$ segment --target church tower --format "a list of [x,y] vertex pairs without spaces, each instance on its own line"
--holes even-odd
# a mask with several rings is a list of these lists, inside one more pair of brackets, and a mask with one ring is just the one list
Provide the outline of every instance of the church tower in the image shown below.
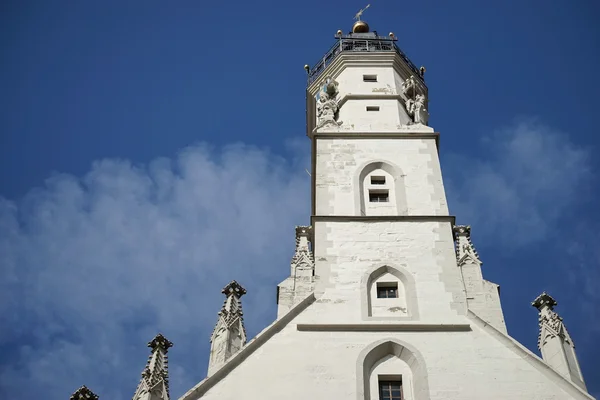
[[[210,340],[211,352],[207,371],[198,367],[198,376],[207,376],[179,400],[269,400],[344,399],[369,400],[493,400],[516,399],[539,400],[592,399],[587,393],[572,341],[561,318],[553,311],[556,301],[544,293],[532,303],[540,312],[539,346],[543,360],[508,335],[497,285],[484,279],[481,260],[471,236],[471,226],[457,224],[448,209],[439,159],[439,133],[429,126],[428,93],[424,67],[416,67],[398,46],[395,34],[380,35],[361,20],[362,10],[350,33],[336,32],[333,47],[312,67],[307,66],[307,134],[312,144],[310,224],[295,228],[296,243],[290,266],[290,275],[277,286],[277,319],[247,343],[240,300],[247,291],[234,280],[223,289],[226,298]],[[160,337],[151,343],[153,353],[134,399],[168,399],[166,352],[171,343]]]
[[[470,226],[456,224],[448,209],[439,160],[439,133],[429,126],[428,93],[424,67],[416,67],[399,48],[395,34],[379,35],[360,19],[361,11],[350,33],[336,32],[334,46],[312,67],[307,66],[307,135],[312,142],[311,190],[311,225],[296,227],[296,248],[291,261],[290,276],[277,286],[278,319],[240,349],[215,362],[211,357],[208,377],[186,393],[180,400],[213,399],[271,399],[442,400],[521,399],[536,400],[591,399],[585,388],[566,329],[556,327],[548,305],[536,304],[545,319],[542,329],[544,361],[508,335],[501,306],[498,285],[483,279],[481,259],[472,241]],[[245,338],[236,333],[236,343]]]

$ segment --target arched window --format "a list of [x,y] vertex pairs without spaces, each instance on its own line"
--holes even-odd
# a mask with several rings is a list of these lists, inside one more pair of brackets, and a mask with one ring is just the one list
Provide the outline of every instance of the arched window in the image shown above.
[[357,364],[358,400],[395,400],[399,399],[408,400],[429,400],[429,388],[426,368],[422,356],[412,347],[395,339],[390,338],[381,340],[370,345],[361,352]]
[[364,216],[395,215],[407,215],[407,206],[403,175],[401,170],[397,167],[389,163],[381,161],[376,161],[368,164],[361,169],[359,174],[355,179],[357,214]]
[[362,315],[363,319],[382,319],[386,320],[390,319],[411,320],[418,319],[418,312],[416,290],[414,280],[408,272],[399,268],[386,265],[373,268],[363,274],[361,295],[363,296],[362,301]]

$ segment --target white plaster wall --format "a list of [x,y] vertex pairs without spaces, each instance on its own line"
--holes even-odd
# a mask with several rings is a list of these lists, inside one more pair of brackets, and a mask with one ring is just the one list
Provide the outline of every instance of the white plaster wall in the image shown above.
[[434,139],[399,138],[381,139],[362,139],[318,138],[317,145],[315,186],[316,204],[316,215],[328,215],[347,216],[360,215],[359,174],[364,167],[375,161],[382,161],[397,167],[400,175],[395,177],[397,185],[403,185],[405,190],[408,215],[448,215],[448,210],[436,145]]
[[[299,332],[293,322],[278,333],[207,392],[202,399],[235,400],[283,399],[292,400],[324,400],[333,398],[358,399],[357,380],[357,363],[361,351],[371,344],[383,338],[394,338],[417,349],[422,356],[426,367],[429,393],[415,393],[414,400],[495,400],[516,399],[539,400],[567,400],[573,398],[549,378],[508,347],[474,325],[472,332],[405,333],[367,332]],[[304,313],[311,313],[311,307]]]
[[[374,280],[369,289],[369,295],[371,299],[371,315],[375,317],[380,316],[396,317],[397,316],[407,316],[408,314],[406,299],[406,295],[403,283],[395,276],[389,273],[385,273],[378,278]],[[377,289],[378,283],[397,283],[397,298],[377,298]]]
[[[399,94],[395,70],[391,66],[369,67],[348,66],[334,79],[338,82],[339,98],[343,98],[347,95],[366,94]],[[377,82],[363,82],[363,75],[377,75]]]
[[[400,126],[408,123],[409,119],[403,108],[399,109],[398,105],[401,104],[395,99],[380,99],[374,98],[372,99],[351,99],[345,102],[339,110],[339,114],[338,121],[342,122],[344,127],[349,127],[351,130],[380,132],[398,130]],[[367,106],[375,106],[379,107],[379,111],[367,111]]]
[[405,284],[407,303],[415,305],[410,318],[440,322],[453,320],[466,313],[466,298],[456,261],[450,222],[411,222],[407,221],[371,222],[346,221],[342,222],[315,222],[314,229],[315,239],[314,244],[315,258],[316,292],[319,298],[313,307],[319,311],[313,315],[316,320],[307,322],[332,323],[346,323],[363,321],[366,314],[367,278],[373,269],[386,265],[399,269],[408,278]]

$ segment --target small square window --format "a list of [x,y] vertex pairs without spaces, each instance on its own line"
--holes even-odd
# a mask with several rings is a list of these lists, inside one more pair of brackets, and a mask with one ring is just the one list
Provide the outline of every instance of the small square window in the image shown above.
[[366,82],[377,82],[377,75],[363,75],[363,81]]
[[379,191],[369,191],[369,202],[389,202],[389,193],[387,190],[383,191],[381,190],[377,190]]
[[380,282],[382,283],[377,283],[377,298],[397,298],[398,296],[398,286],[397,282]]
[[380,107],[378,106],[367,106],[366,109],[366,111],[379,111],[380,109]]
[[403,400],[402,385],[402,380],[395,380],[391,381],[385,380],[379,380],[379,392],[380,400]]
[[386,181],[385,180],[385,176],[371,176],[371,184],[374,185],[384,185]]

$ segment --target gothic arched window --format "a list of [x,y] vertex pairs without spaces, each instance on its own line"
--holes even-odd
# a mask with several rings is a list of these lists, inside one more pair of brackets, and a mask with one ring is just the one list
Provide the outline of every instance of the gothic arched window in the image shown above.
[[388,163],[379,161],[368,164],[361,170],[357,180],[357,195],[358,215],[364,216],[403,215],[407,214],[406,198],[402,172],[396,167]]
[[389,338],[381,340],[370,345],[360,353],[357,365],[358,400],[422,400],[429,399],[429,388],[427,374],[423,358],[416,350],[397,340]]
[[363,297],[362,302],[362,313],[363,319],[418,319],[418,310],[415,283],[413,278],[408,272],[395,267],[384,265],[372,269],[366,272],[363,276],[361,285],[363,286],[361,292]]

